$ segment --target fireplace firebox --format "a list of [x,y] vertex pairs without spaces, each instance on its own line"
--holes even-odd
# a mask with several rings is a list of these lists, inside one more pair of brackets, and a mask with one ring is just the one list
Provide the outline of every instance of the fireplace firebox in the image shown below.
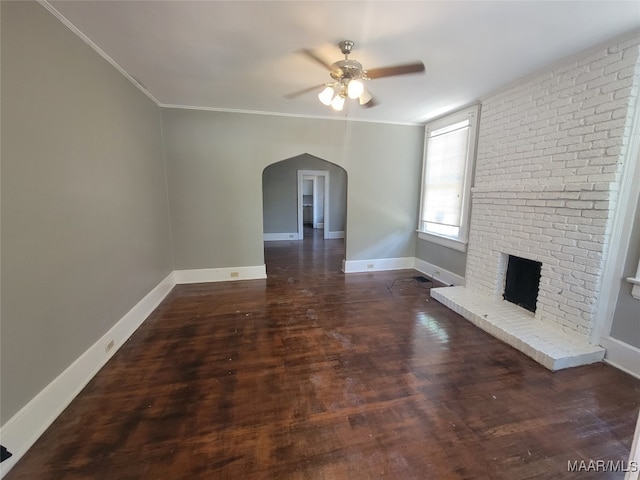
[[542,264],[539,262],[515,256],[510,255],[508,261],[506,274],[505,287],[503,297],[505,300],[520,306],[532,312],[536,312],[536,306],[539,288]]

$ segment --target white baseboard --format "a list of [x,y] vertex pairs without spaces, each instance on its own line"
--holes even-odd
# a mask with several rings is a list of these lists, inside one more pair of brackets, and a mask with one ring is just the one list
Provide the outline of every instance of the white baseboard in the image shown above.
[[[146,319],[168,294],[176,284],[237,280],[260,279],[266,278],[266,265],[256,266],[173,271],[163,280],[96,342],[0,428],[0,436],[3,445],[12,453],[12,457],[0,464],[0,478],[4,477],[43,433],[105,364]],[[114,342],[112,346],[107,349],[110,342]]]
[[[27,451],[76,396],[163,300],[175,285],[173,272],[163,280],[96,342],[0,428],[1,443],[14,455],[0,464],[0,478],[4,476]],[[107,345],[113,341],[113,345],[107,353]]]
[[637,378],[640,378],[640,349],[630,345],[611,337],[602,337],[599,344],[606,349],[604,361],[621,370]]
[[415,258],[414,268],[418,271],[433,279],[440,281],[448,285],[463,286],[465,285],[465,278],[423,260]]
[[399,258],[389,258],[360,260],[351,260],[343,262],[343,269],[344,273],[354,273],[391,270],[409,269],[413,269],[414,265],[414,257],[401,257]]
[[294,232],[290,233],[263,233],[263,241],[272,241],[293,240],[298,240],[299,238],[298,232]]
[[174,279],[176,284],[202,283],[207,282],[235,281],[240,280],[263,279],[267,279],[266,270],[266,265],[260,265],[258,266],[228,267],[224,268],[195,269],[191,270],[178,270],[174,271]]
[[[296,240],[300,239],[297,232],[291,233],[263,233],[263,241],[277,241]],[[345,238],[345,231],[331,231],[327,233],[327,239],[338,239]]]
[[[106,333],[0,428],[1,443],[14,455],[0,465],[0,478],[4,477],[40,436],[152,312],[177,284],[266,278],[266,265],[255,266],[174,271],[164,279]],[[404,269],[414,269],[431,277],[449,284],[464,285],[465,278],[414,257],[396,258],[345,261],[343,267],[345,273],[365,272]],[[600,344],[607,350],[604,361],[640,379],[640,349],[609,337],[602,337]],[[114,344],[107,353],[105,348],[112,340]]]
[[423,260],[413,257],[402,257],[398,258],[392,258],[343,261],[343,273],[355,273],[377,271],[409,269],[414,269],[432,278],[448,285],[465,285],[465,278]]

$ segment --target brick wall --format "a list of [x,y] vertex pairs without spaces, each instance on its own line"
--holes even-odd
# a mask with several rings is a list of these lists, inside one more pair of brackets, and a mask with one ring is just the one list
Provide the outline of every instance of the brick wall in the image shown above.
[[571,58],[483,100],[476,165],[475,185],[472,191],[472,208],[466,279],[468,287],[495,298],[501,298],[508,254],[543,262],[536,318],[562,325],[564,330],[583,337],[590,334],[599,289],[604,257],[626,147],[629,142],[631,118],[640,80],[640,35]]

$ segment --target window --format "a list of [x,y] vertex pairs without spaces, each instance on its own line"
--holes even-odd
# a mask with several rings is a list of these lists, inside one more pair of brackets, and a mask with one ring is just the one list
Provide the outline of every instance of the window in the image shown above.
[[466,250],[470,204],[470,192],[475,154],[479,105],[477,105],[428,124],[426,128],[421,206],[418,230],[420,238],[462,251]]

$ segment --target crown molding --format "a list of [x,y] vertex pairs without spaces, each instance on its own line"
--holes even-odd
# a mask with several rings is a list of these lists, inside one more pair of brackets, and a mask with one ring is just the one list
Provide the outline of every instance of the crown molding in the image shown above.
[[172,104],[161,104],[158,105],[163,108],[205,111],[228,113],[245,114],[271,116],[324,120],[358,122],[395,125],[404,126],[425,126],[421,123],[399,122],[381,120],[361,119],[351,118],[347,116],[338,117],[334,116],[325,116],[319,115],[299,114],[243,109],[237,109],[213,107]]
[[330,116],[286,113],[245,109],[220,108],[216,107],[184,105],[174,104],[165,104],[158,101],[136,78],[131,75],[111,57],[62,14],[47,0],[37,0],[40,4],[110,64],[158,106],[162,108],[193,110],[243,114],[287,117],[339,121],[357,122],[406,126],[423,126],[423,123],[413,122],[400,122],[370,119],[355,119],[344,115],[340,116]]
[[160,102],[137,80],[132,76],[112,58],[79,29],[74,25],[46,0],[38,0],[39,3],[55,17],[89,46],[118,71],[158,106],[161,106]]

